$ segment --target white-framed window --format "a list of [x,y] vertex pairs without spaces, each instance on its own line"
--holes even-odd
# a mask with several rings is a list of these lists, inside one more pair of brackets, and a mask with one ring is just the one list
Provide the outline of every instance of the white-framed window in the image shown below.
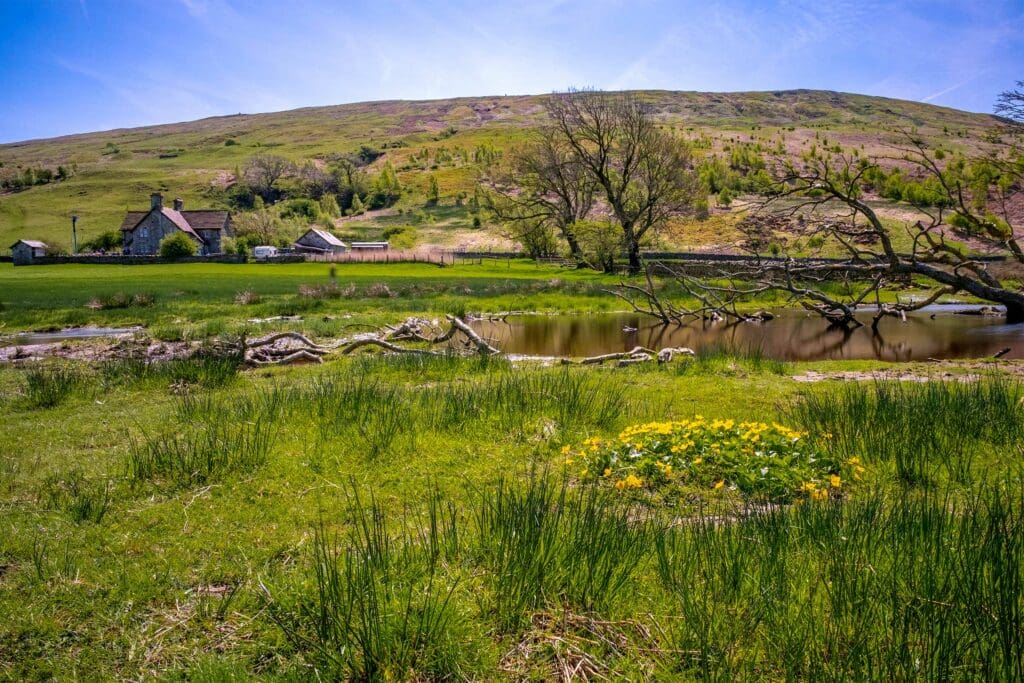
[[144,227],[140,229],[140,237],[144,239],[148,237],[148,228]]

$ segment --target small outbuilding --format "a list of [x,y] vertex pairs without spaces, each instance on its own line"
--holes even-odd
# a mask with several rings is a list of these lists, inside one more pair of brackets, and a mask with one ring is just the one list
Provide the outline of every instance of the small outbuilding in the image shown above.
[[35,258],[44,257],[49,247],[44,242],[33,240],[19,240],[11,246],[13,265],[28,265],[32,264]]
[[328,231],[316,228],[311,228],[294,243],[295,250],[302,253],[331,254],[344,253],[349,250],[347,246],[335,236]]

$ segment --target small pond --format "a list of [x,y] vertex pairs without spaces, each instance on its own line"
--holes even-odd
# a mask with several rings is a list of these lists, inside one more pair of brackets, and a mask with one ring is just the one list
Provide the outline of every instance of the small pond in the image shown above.
[[560,315],[556,316],[533,315],[510,317],[505,321],[477,321],[472,326],[503,350],[513,354],[580,357],[627,350],[639,345],[655,349],[667,347],[687,347],[697,350],[712,347],[742,352],[755,352],[774,359],[791,360],[873,359],[888,361],[905,361],[989,357],[1006,348],[1011,349],[1005,358],[1024,358],[1024,325],[1007,325],[1002,317],[955,314],[959,310],[979,308],[938,305],[909,315],[906,323],[892,317],[881,321],[877,336],[870,328],[870,313],[864,316],[865,326],[847,331],[830,327],[819,317],[800,310],[776,310],[777,319],[762,323],[695,322],[682,326],[663,326],[650,317],[633,314]]

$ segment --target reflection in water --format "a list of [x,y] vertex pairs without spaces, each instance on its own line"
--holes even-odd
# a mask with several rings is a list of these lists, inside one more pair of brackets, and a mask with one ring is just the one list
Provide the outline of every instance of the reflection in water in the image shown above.
[[696,322],[683,326],[657,324],[650,318],[633,314],[608,314],[557,316],[521,316],[501,321],[477,321],[472,327],[508,353],[533,355],[585,356],[628,350],[638,345],[654,349],[683,346],[698,350],[709,346],[744,352],[759,352],[769,357],[783,360],[876,359],[890,361],[988,357],[1009,346],[1008,358],[1024,358],[1024,325],[1006,325],[1000,317],[966,316],[928,310],[909,315],[906,323],[892,318],[883,320],[876,335],[869,326],[848,330],[830,327],[818,317],[799,311],[780,311],[777,318],[766,323]]

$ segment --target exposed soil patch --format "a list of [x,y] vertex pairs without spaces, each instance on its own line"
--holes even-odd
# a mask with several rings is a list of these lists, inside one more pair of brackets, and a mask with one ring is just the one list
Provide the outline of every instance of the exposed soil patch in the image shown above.
[[853,371],[835,371],[829,372],[809,371],[791,377],[794,381],[810,383],[826,381],[882,381],[923,382],[936,381],[974,382],[989,374],[996,373],[1006,374],[1018,377],[1024,377],[1024,366],[1021,362],[1009,361],[994,362],[990,361],[937,361],[928,365],[916,364],[909,368],[891,368],[875,370]]
[[197,342],[163,342],[145,339],[141,340],[103,341],[58,342],[22,345],[0,346],[0,363],[36,361],[51,358],[91,362],[131,358],[137,358],[153,361],[180,359],[192,355],[201,345]]

